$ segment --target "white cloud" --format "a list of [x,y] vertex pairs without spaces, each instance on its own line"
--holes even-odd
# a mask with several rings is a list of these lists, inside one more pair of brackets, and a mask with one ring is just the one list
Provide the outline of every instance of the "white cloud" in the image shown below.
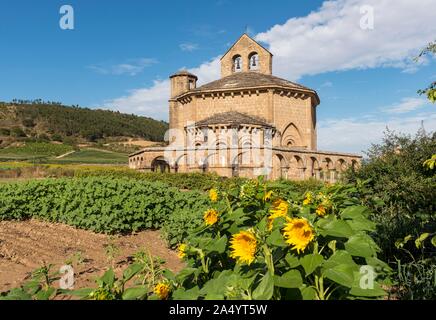
[[123,75],[128,74],[126,75],[134,76],[140,73],[147,67],[157,63],[157,59],[145,58],[139,59],[132,59],[124,63],[112,65],[93,65],[88,67],[98,73],[106,75]]
[[[295,80],[305,75],[313,75],[331,71],[385,67],[401,68],[405,72],[413,72],[418,65],[409,60],[432,40],[436,34],[436,22],[432,8],[436,6],[436,0],[420,0],[419,5],[413,0],[338,0],[324,2],[321,8],[303,17],[292,18],[282,25],[277,25],[265,32],[257,35],[256,39],[265,43],[274,55],[274,73],[288,79]],[[132,90],[124,96],[106,102],[105,107],[125,112],[145,115],[161,119],[168,120],[169,80],[154,81],[153,87]],[[353,143],[357,142],[357,146],[364,146],[358,140],[372,141],[368,137],[375,133],[376,128],[381,133],[388,122],[364,119],[367,121],[342,122],[344,120],[334,120],[323,122],[320,127],[320,145],[332,150],[349,150],[360,151],[360,147],[356,149]],[[215,58],[210,61],[188,70],[199,77],[199,85],[219,78],[220,72],[219,58]],[[364,5],[374,6],[375,26],[374,30],[361,30],[360,25],[360,7]],[[418,106],[408,101],[402,101],[397,107],[404,111]],[[331,146],[328,137],[333,137],[322,128],[331,128],[331,132],[340,132]],[[362,137],[367,128],[373,128],[366,136]],[[211,32],[210,26],[200,30]],[[394,126],[399,122],[393,121]]]
[[179,46],[182,51],[192,52],[198,49],[199,48],[198,44],[192,43],[183,43],[179,45]]
[[318,127],[318,148],[321,150],[332,150],[346,152],[351,152],[360,153],[370,147],[371,143],[380,143],[383,137],[383,132],[388,128],[395,131],[408,134],[415,134],[421,126],[423,120],[424,128],[428,131],[436,131],[436,112],[429,112],[403,118],[393,117],[386,120],[369,117],[342,119],[331,119],[319,122]]
[[331,81],[327,81],[322,84],[321,83],[321,87],[333,87],[333,83]]
[[[168,120],[168,100],[170,96],[170,80],[156,80],[151,87],[135,89],[128,92],[128,94],[122,97],[109,100],[104,103],[103,107],[108,109],[117,110],[121,112],[139,114],[148,116],[162,120]],[[213,60],[203,63],[199,67],[190,69],[188,71],[195,74],[199,77],[198,85],[218,79],[220,74],[219,63],[219,58],[214,58]]]
[[[415,63],[409,60],[431,41],[435,40],[436,30],[436,22],[432,8],[436,7],[436,0],[422,0],[418,1],[402,0],[340,0],[336,1],[325,1],[320,9],[304,17],[292,18],[282,25],[277,25],[265,32],[257,35],[256,39],[267,44],[274,55],[274,68],[279,76],[295,80],[305,75],[312,75],[332,71],[381,67],[392,67],[401,68],[408,72],[413,72],[416,68]],[[374,7],[374,30],[364,30],[359,27],[362,16],[359,9],[365,5]]]
[[409,98],[403,98],[400,103],[395,104],[387,107],[382,108],[382,111],[386,113],[393,114],[398,114],[407,113],[418,109],[427,105],[429,101],[423,98],[407,97]]

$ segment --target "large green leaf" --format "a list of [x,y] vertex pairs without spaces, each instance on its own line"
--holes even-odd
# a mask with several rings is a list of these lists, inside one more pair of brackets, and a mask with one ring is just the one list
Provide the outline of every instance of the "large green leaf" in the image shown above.
[[370,211],[367,207],[363,206],[352,206],[345,208],[340,214],[342,218],[347,219],[359,219],[368,217]]
[[376,252],[377,252],[377,248],[375,244],[367,235],[363,234],[358,234],[352,236],[345,244],[345,248],[347,252],[348,252],[353,256],[357,256],[366,258],[370,257],[375,256]]
[[292,254],[288,253],[285,257],[285,259],[290,268],[294,268],[300,265],[301,264],[300,259],[296,256]]
[[324,259],[320,254],[309,254],[300,259],[301,264],[303,267],[305,271],[306,276],[310,275],[313,271],[323,263]]
[[286,247],[288,246],[285,241],[282,234],[281,233],[280,229],[275,229],[267,239],[267,244],[280,247]]
[[140,298],[148,294],[148,288],[144,287],[132,287],[134,288],[129,288],[124,291],[122,298],[124,300],[135,300]]
[[227,245],[227,236],[225,235],[215,241],[213,240],[208,244],[207,249],[207,250],[211,252],[224,253],[225,250]]
[[196,287],[192,288],[193,289],[186,290],[182,288],[178,289],[173,293],[172,298],[175,300],[197,300],[199,296],[200,292],[200,291],[197,285]]
[[114,283],[115,279],[115,274],[111,267],[101,278],[100,277],[101,282],[111,288]]
[[352,236],[354,232],[353,230],[347,222],[342,220],[332,220],[332,221],[323,226],[321,230],[321,235],[325,236],[342,237],[347,238]]
[[252,298],[255,300],[269,300],[272,298],[274,290],[274,278],[268,271],[263,277],[260,283],[257,287],[252,293]]
[[353,230],[358,232],[361,231],[374,231],[376,228],[376,223],[364,218],[360,218],[362,219],[348,220],[347,221],[347,222]]
[[142,265],[135,263],[131,265],[126,269],[124,270],[123,275],[123,279],[126,283],[128,281],[138,273],[142,269]]
[[375,275],[371,286],[369,283],[367,283],[367,279],[362,279],[363,284],[362,282],[361,284],[361,277],[365,275],[358,272],[355,272],[354,282],[350,291],[350,294],[354,296],[363,297],[378,297],[386,295],[386,291],[381,288],[380,284],[375,281]]
[[303,281],[300,272],[297,270],[291,270],[281,276],[274,275],[274,285],[278,287],[287,288],[298,288],[303,285]]
[[353,284],[354,280],[353,267],[348,264],[339,264],[331,268],[324,270],[323,275],[327,278],[343,286],[351,288]]
[[302,287],[304,288],[300,288],[300,289],[302,296],[303,300],[315,300],[316,298],[316,290],[314,288],[310,287]]

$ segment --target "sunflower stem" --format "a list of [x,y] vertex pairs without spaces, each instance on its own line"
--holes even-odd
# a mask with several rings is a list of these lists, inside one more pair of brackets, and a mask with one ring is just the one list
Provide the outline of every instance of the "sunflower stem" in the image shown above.
[[273,276],[275,273],[274,265],[273,261],[273,258],[270,250],[267,245],[263,245],[263,249],[265,257],[265,261],[267,265],[269,271]]

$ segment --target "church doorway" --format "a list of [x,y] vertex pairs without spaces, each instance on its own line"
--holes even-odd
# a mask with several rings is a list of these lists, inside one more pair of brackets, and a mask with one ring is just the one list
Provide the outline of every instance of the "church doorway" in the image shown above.
[[170,172],[170,166],[168,162],[162,157],[158,157],[152,161],[151,168],[152,172],[164,173],[169,172]]

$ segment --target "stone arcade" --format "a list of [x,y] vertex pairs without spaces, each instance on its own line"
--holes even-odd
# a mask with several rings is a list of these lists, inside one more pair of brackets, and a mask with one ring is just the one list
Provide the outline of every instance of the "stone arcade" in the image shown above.
[[316,91],[272,75],[272,54],[245,33],[227,52],[221,59],[221,79],[201,86],[197,88],[197,77],[189,72],[181,71],[171,76],[171,96],[169,102],[170,128],[168,138],[170,143],[169,147],[147,148],[130,155],[129,162],[130,168],[147,171],[190,172],[214,172],[223,176],[255,177],[263,174],[270,179],[280,178],[298,180],[312,177],[334,182],[346,168],[359,165],[361,157],[357,155],[322,151],[317,150],[316,108],[321,103]]

